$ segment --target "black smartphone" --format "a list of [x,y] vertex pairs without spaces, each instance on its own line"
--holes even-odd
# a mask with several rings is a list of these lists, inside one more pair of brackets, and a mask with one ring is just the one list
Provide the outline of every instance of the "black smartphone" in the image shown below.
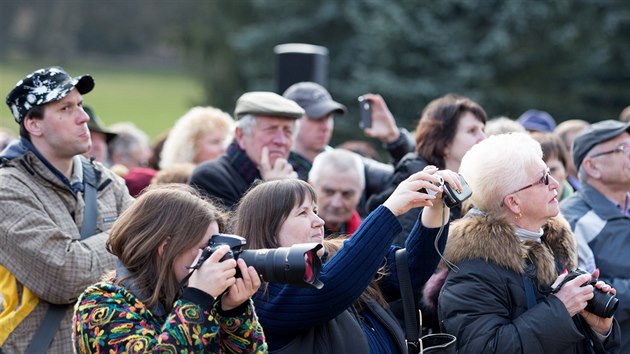
[[370,128],[372,127],[372,115],[371,102],[363,97],[358,97],[359,105],[359,113],[360,117],[359,126],[361,129]]

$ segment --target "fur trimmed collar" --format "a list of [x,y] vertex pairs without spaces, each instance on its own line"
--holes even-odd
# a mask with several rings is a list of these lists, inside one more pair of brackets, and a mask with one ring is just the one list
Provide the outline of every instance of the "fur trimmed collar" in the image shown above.
[[522,243],[515,233],[515,228],[503,217],[499,217],[476,212],[472,212],[451,224],[444,256],[449,261],[456,264],[466,260],[479,259],[490,262],[518,273],[524,272],[528,257],[536,267],[537,277],[540,284],[551,285],[558,276],[556,262],[565,269],[572,270],[577,266],[577,252],[575,239],[568,223],[561,215],[551,218],[543,228],[544,233],[541,239],[541,243],[530,241]]

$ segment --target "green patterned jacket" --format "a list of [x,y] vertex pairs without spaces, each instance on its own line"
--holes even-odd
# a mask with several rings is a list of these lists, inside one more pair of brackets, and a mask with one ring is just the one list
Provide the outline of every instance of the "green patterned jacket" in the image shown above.
[[251,299],[236,309],[226,312],[219,310],[219,305],[211,296],[195,288],[186,288],[169,313],[162,318],[157,316],[124,287],[116,285],[111,280],[98,283],[88,288],[80,297],[75,306],[73,320],[73,331],[74,347],[77,353],[142,353],[149,352],[172,353],[267,353],[267,346],[262,328],[255,313]]

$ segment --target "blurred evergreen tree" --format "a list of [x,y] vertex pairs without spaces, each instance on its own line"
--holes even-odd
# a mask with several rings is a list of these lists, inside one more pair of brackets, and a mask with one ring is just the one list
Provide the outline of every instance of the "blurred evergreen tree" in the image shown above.
[[401,126],[413,129],[422,109],[430,100],[450,92],[468,96],[483,105],[490,116],[504,115],[515,118],[529,108],[547,110],[559,121],[571,118],[580,118],[592,121],[616,117],[630,101],[630,2],[621,0],[392,0],[322,0],[313,2],[281,0],[185,0],[173,1],[111,0],[106,2],[95,0],[0,0],[0,57],[52,57],[63,63],[67,58],[88,57],[94,54],[116,58],[138,55],[157,60],[167,51],[179,48],[184,52],[187,66],[203,84],[206,99],[198,104],[211,104],[231,113],[237,96],[248,90],[275,90],[275,62],[273,47],[283,43],[311,43],[329,48],[329,89],[335,98],[349,107],[349,115],[336,120],[334,142],[363,136],[357,128],[356,96],[366,92],[382,93]]
[[440,1],[418,0],[383,1],[323,0],[315,3],[279,0],[216,0],[201,7],[203,21],[191,21],[189,25],[200,29],[187,28],[184,44],[196,62],[207,89],[209,101],[231,111],[235,98],[246,90],[274,90],[274,45],[294,42],[321,45],[330,49],[329,88],[334,97],[350,107],[350,116],[336,120],[336,141],[362,136],[356,127],[356,97],[365,92],[377,92],[383,95],[401,125],[413,130],[423,107],[431,100],[451,91],[470,97],[484,106],[490,116],[505,115],[515,118],[530,107],[548,111],[559,121],[571,118],[580,118],[592,121],[615,117],[630,101],[627,88],[630,83],[630,4],[620,1],[556,1],[444,0]]

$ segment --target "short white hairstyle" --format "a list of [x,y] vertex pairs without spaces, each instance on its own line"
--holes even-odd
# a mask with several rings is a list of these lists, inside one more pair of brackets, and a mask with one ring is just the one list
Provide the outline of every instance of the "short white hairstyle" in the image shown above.
[[197,106],[192,108],[176,121],[173,127],[169,132],[162,149],[160,156],[160,168],[165,169],[175,164],[186,163],[193,163],[196,154],[197,142],[200,136],[206,133],[219,130],[225,133],[226,144],[233,138],[235,123],[231,116],[227,113],[217,108],[208,106],[204,107]]
[[359,178],[361,190],[365,189],[365,181],[364,164],[359,154],[343,149],[335,149],[333,150],[325,151],[316,156],[308,176],[308,179],[311,184],[316,187],[323,169],[331,169],[337,172],[344,172],[354,170]]
[[499,134],[491,136],[473,146],[464,156],[461,162],[459,172],[469,184],[473,192],[471,200],[476,207],[488,213],[502,214],[501,202],[506,195],[532,182],[527,171],[540,162],[543,156],[540,144],[527,133],[522,133]]

